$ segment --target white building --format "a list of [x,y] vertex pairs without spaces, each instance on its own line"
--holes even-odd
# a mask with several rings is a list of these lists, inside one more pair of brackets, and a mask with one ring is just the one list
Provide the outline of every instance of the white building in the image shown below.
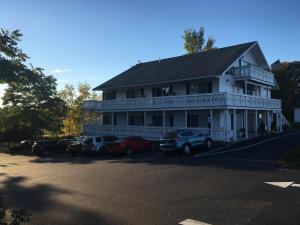
[[294,122],[300,123],[300,107],[296,107],[295,109],[294,107]]
[[113,134],[118,136],[131,135],[137,135],[152,138],[159,138],[166,132],[183,128],[189,128],[199,132],[210,132],[212,139],[229,141],[247,138],[257,135],[259,127],[270,131],[271,126],[281,133],[282,127],[281,100],[271,99],[271,89],[278,87],[273,75],[270,71],[269,66],[257,41],[243,44],[207,51],[138,64],[95,88],[94,91],[103,91],[103,101],[84,101],[83,108],[86,113],[84,124],[84,134]]

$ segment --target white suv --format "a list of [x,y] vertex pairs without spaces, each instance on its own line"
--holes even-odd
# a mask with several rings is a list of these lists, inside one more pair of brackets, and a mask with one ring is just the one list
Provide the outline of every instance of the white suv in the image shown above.
[[90,154],[96,154],[109,153],[109,150],[108,145],[117,141],[117,137],[116,136],[108,135],[104,135],[100,136],[88,136],[83,139],[81,149],[83,153]]

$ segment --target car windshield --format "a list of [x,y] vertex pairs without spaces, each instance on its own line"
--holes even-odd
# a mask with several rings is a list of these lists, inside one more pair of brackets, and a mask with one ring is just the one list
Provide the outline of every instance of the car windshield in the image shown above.
[[83,139],[83,143],[88,144],[92,143],[92,139],[93,140],[91,137],[87,137]]
[[170,133],[165,133],[167,134],[163,137],[166,139],[172,138],[176,138],[178,136],[176,132],[168,132]]

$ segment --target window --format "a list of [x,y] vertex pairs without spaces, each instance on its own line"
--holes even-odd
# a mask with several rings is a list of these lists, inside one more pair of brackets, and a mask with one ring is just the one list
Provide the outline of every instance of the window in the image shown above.
[[101,140],[102,142],[101,137],[96,137],[96,142],[101,142]]
[[164,87],[160,86],[162,87],[153,87],[152,90],[152,97],[170,96],[174,95],[173,86],[162,86]]
[[172,113],[169,118],[169,125],[170,127],[174,127],[174,116]]
[[110,125],[110,116],[108,115],[103,115],[103,125]]
[[115,100],[116,98],[116,90],[106,90],[108,91],[103,91],[103,100]]
[[192,84],[187,84],[186,87],[186,93],[187,95],[192,94],[210,93],[212,93],[212,82],[210,81],[208,82],[203,82],[196,84],[198,83]]
[[117,125],[118,124],[117,120],[118,118],[116,114],[114,114],[114,125]]
[[144,116],[142,115],[130,115],[129,118],[129,125],[134,126],[140,126],[144,125]]
[[188,127],[199,127],[199,116],[197,115],[192,115],[188,114],[187,119]]
[[139,88],[141,89],[128,89],[126,92],[127,98],[129,99],[134,98],[145,97],[144,90],[144,88]]
[[198,128],[199,127],[207,128],[208,126],[208,117],[207,113],[203,112],[199,112],[201,113],[193,114],[188,114],[187,117],[187,126],[190,127]]
[[152,118],[152,125],[155,126],[162,126],[163,122],[163,117],[160,115],[153,115]]

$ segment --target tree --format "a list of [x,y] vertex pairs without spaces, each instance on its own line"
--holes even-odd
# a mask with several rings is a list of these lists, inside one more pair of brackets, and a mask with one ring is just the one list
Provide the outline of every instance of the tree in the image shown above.
[[34,68],[30,63],[30,67],[25,66],[25,61],[30,58],[18,47],[18,43],[21,39],[22,35],[19,30],[10,32],[1,28],[0,37],[0,83],[6,83],[8,86],[3,97],[3,109],[1,109],[1,117],[0,126],[1,136],[7,141],[17,141],[23,138],[35,138],[47,132],[55,133],[59,133],[62,123],[62,119],[65,113],[65,107],[64,102],[59,97],[56,88],[56,79],[52,76],[46,76],[41,68]]
[[294,61],[296,62],[285,62],[281,63],[279,62],[272,64],[272,71],[278,84],[280,89],[272,91],[272,96],[282,100],[282,105],[283,113],[287,118],[289,120],[293,121],[293,113],[294,107],[300,104],[300,62]]
[[95,100],[99,97],[96,94],[91,91],[91,87],[89,84],[85,83],[79,83],[78,87],[76,91],[73,85],[71,85],[67,84],[64,89],[60,92],[60,97],[64,100],[66,105],[67,105],[68,109],[65,119],[63,121],[63,126],[62,131],[64,135],[69,135],[76,136],[81,134],[82,133],[83,113],[82,107],[83,101],[88,100]]
[[205,45],[204,46],[205,41],[204,36],[204,28],[202,27],[200,27],[199,31],[195,31],[197,30],[191,28],[187,29],[184,31],[184,35],[182,37],[184,40],[184,47],[185,49],[189,54],[198,52],[203,51],[214,49],[214,46],[215,40],[211,37],[208,38]]

